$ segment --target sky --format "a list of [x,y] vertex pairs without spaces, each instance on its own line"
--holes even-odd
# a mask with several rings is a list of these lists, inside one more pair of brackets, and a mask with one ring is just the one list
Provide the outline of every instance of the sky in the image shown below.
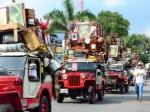
[[[84,2],[84,9],[88,9],[96,15],[99,13],[99,12],[108,10],[113,12],[117,12],[130,22],[129,34],[134,34],[132,33],[140,34],[144,34],[150,37],[150,8],[149,3],[150,5],[150,0],[83,0]],[[25,7],[32,8],[34,8],[36,13],[36,15],[38,18],[42,18],[45,13],[50,12],[55,9],[59,9],[62,10],[64,9],[63,4],[63,0],[20,0],[16,0],[16,2],[21,2],[23,1],[25,3]],[[5,6],[12,3],[12,0],[0,0],[0,6]],[[80,9],[79,4],[79,0],[72,0],[74,4],[75,10],[75,11],[79,11]]]

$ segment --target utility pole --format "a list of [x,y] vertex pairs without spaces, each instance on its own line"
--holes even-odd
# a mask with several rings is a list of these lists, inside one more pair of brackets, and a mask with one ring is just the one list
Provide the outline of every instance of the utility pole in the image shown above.
[[82,12],[84,8],[84,0],[79,0],[79,4],[80,12]]
[[17,1],[13,0],[11,1],[14,3]]

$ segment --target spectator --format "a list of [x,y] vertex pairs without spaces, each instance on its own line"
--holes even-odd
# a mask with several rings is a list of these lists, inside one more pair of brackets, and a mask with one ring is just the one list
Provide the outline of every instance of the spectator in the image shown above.
[[146,74],[145,70],[142,68],[143,64],[142,62],[139,62],[136,68],[135,67],[134,75],[134,79],[133,80],[135,84],[135,88],[137,96],[137,101],[138,99],[141,103],[143,94],[143,88],[145,80]]

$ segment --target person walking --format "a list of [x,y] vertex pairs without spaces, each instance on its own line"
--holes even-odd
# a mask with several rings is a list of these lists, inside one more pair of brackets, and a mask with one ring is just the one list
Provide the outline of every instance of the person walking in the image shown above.
[[146,72],[143,68],[143,63],[141,62],[140,61],[137,65],[136,69],[135,67],[134,75],[134,79],[133,79],[135,84],[135,88],[137,96],[137,101],[138,99],[141,103],[142,100],[143,92],[143,87],[145,82],[146,76]]

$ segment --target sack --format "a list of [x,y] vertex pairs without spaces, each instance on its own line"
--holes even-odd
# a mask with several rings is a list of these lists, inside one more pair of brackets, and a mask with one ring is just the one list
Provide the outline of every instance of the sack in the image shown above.
[[27,44],[27,47],[30,48],[28,49],[32,51],[36,49],[40,46],[40,42],[38,38],[34,29],[32,29],[34,28],[30,29],[25,32],[25,36],[24,36],[26,44]]

